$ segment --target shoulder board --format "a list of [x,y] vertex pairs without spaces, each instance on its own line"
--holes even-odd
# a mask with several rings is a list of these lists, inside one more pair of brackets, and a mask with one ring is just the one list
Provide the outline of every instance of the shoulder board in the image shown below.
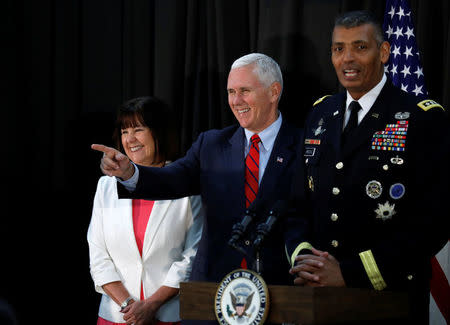
[[418,106],[425,111],[427,111],[432,108],[437,107],[438,107],[445,111],[445,109],[438,103],[433,100],[429,99],[427,99],[418,103],[417,106]]
[[313,107],[320,103],[326,98],[332,96],[330,95],[326,95],[320,98],[314,102]]

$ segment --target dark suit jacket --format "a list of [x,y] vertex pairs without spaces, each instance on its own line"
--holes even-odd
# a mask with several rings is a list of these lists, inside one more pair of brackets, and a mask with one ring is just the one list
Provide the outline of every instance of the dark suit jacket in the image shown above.
[[[157,199],[172,199],[192,195],[200,194],[206,214],[203,234],[191,275],[191,280],[198,280],[219,282],[230,272],[240,266],[243,255],[227,245],[232,231],[232,226],[241,220],[245,211],[244,185],[245,173],[244,141],[245,137],[243,127],[232,126],[221,130],[211,130],[201,134],[184,157],[163,168],[150,168],[139,166],[139,179],[136,190],[130,196],[134,198]],[[244,243],[253,243],[256,225],[267,218],[268,212],[278,199],[287,199],[290,189],[297,152],[296,148],[300,142],[301,132],[283,121],[259,188],[257,199],[262,199],[263,203],[257,214],[258,220],[251,224],[248,232],[243,239],[243,246],[249,255],[248,260],[249,269],[252,265],[252,246]],[[289,266],[284,243],[286,238],[289,252],[296,243],[295,227],[285,227],[286,223],[279,221],[264,243],[261,253],[262,265],[262,276],[268,284],[292,284],[292,279],[288,272]],[[119,189],[120,197],[130,197],[126,190]]]
[[[430,275],[430,259],[448,239],[448,209],[442,208],[449,195],[449,119],[441,107],[434,107],[427,110],[418,107],[419,99],[396,88],[388,80],[376,101],[344,147],[340,145],[346,97],[346,92],[327,98],[313,108],[305,126],[305,141],[301,171],[305,172],[297,182],[306,188],[298,188],[298,199],[308,203],[309,211],[303,210],[303,216],[309,216],[310,236],[301,239],[309,242],[318,249],[329,251],[339,262],[347,286],[375,288],[367,273],[374,275],[373,280],[386,290],[399,289],[412,291],[425,316],[427,308],[425,300],[428,295],[428,286]],[[389,127],[399,122],[408,125],[402,144],[399,149],[381,150],[385,145],[374,145],[378,135],[389,135]],[[380,272],[366,271],[361,257],[370,257],[371,253]]]

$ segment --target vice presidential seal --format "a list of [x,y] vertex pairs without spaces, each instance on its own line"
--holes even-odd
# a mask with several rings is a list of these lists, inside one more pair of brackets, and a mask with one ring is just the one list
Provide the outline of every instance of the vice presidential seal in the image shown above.
[[268,314],[269,308],[269,296],[267,286],[262,277],[253,271],[242,269],[237,269],[226,275],[220,283],[216,292],[215,303],[215,312],[218,323],[226,325],[228,324],[251,325],[263,324]]

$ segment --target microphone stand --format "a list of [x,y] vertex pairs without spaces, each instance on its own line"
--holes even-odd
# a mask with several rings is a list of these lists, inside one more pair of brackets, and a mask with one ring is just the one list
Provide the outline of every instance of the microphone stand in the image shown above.
[[262,272],[261,267],[262,261],[261,263],[260,255],[260,251],[258,248],[255,253],[256,259],[255,257],[256,261],[256,273],[257,271],[258,275],[261,275]]
[[265,234],[267,234],[267,232],[266,231],[264,235],[261,235],[261,229],[266,225],[264,224],[260,224],[257,229],[257,233],[258,235],[256,240],[254,241],[253,248],[256,264],[256,271],[260,276],[262,271],[261,268],[262,264],[260,251],[261,251],[262,244],[263,240],[262,239]]
[[266,222],[262,223],[257,226],[257,236],[253,244],[255,258],[256,264],[256,272],[260,275],[262,271],[261,268],[262,264],[260,250],[265,239],[268,235],[272,229],[279,217],[285,213],[288,207],[288,202],[285,200],[281,200],[276,202],[276,203],[272,209],[269,213],[269,216]]
[[228,242],[228,245],[235,249],[243,255],[248,257],[248,253],[244,250],[239,243],[238,243],[245,232],[248,226],[256,215],[256,212],[251,209],[247,209],[243,218],[241,222],[237,222],[237,223],[233,225],[231,238]]

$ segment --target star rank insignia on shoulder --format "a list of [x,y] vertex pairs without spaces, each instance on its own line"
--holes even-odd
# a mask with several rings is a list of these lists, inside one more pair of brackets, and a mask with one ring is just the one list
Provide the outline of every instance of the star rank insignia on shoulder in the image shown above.
[[417,103],[417,106],[421,108],[422,110],[427,111],[431,109],[436,107],[441,109],[444,111],[445,111],[444,107],[435,101],[430,99],[427,99]]
[[313,103],[313,107],[317,105],[322,102],[322,101],[328,97],[331,97],[331,95],[326,95],[318,99]]

